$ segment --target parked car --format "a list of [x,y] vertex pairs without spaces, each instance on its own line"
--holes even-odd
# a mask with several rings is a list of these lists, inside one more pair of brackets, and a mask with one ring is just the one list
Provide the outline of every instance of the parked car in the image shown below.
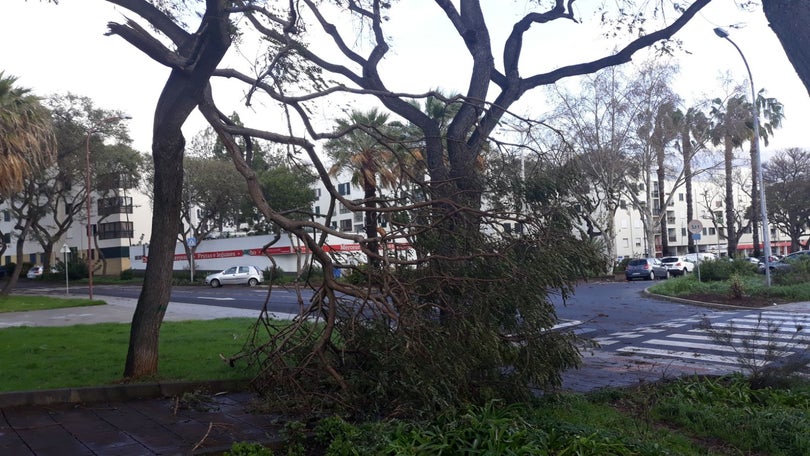
[[637,258],[629,261],[625,270],[625,275],[628,282],[634,279],[652,280],[657,279],[665,279],[669,277],[669,271],[658,258]]
[[[804,260],[805,261],[810,260],[810,250],[800,250],[787,255],[782,258],[769,263],[769,269],[772,271],[786,271],[790,269],[795,262]],[[761,274],[765,272],[765,267],[764,258],[763,256],[758,266],[758,270]]]
[[44,269],[42,266],[36,265],[29,269],[26,275],[27,279],[34,279],[39,278],[43,275]]
[[694,263],[690,261],[684,256],[671,256],[662,258],[661,261],[671,275],[679,276],[680,275],[684,275],[693,271],[695,267]]
[[263,282],[263,273],[257,267],[248,265],[239,265],[230,267],[220,272],[208,275],[205,279],[205,284],[215,288],[225,285],[234,285],[232,284],[242,285],[255,286]]
[[717,260],[718,256],[716,254],[708,252],[700,252],[698,253],[689,253],[684,255],[687,261],[694,263],[706,261],[710,261]]

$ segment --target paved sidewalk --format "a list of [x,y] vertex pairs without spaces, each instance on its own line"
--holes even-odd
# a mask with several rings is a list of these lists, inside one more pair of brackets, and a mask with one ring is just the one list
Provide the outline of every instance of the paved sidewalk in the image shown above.
[[[186,384],[117,385],[99,388],[78,388],[54,391],[23,392],[0,394],[0,455],[70,456],[75,455],[177,455],[222,453],[234,442],[245,441],[260,442],[271,447],[279,443],[282,425],[276,416],[250,413],[256,397],[233,384],[208,384],[208,392],[183,394],[188,391],[200,391],[200,385]],[[584,367],[564,373],[563,390],[585,392],[605,387],[622,387],[692,374],[721,374],[729,371],[702,363],[622,356],[598,350],[583,352]],[[51,326],[117,322],[130,323],[136,300],[98,296],[108,305],[100,306],[0,314],[0,329],[15,326]],[[259,311],[170,302],[165,320],[211,319],[229,317],[257,317]],[[781,310],[810,313],[810,302],[779,306]]]

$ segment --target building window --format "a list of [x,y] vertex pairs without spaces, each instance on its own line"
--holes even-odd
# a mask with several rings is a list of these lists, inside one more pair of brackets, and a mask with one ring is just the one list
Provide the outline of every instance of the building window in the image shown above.
[[129,214],[133,213],[132,197],[110,197],[108,198],[102,198],[97,201],[99,216],[104,216],[114,214],[128,213]]
[[361,224],[358,224],[354,225],[354,231],[357,233],[363,233],[364,231],[364,226]]
[[334,221],[330,223],[330,229],[335,230],[337,229],[337,222]]
[[363,222],[364,220],[364,213],[362,212],[358,212],[354,214],[354,222]]
[[350,213],[350,210],[342,203],[338,203],[339,209],[339,214],[346,214]]
[[3,219],[5,222],[9,222],[11,218],[10,216],[10,212],[8,210],[4,210],[3,213]]
[[344,232],[351,232],[353,227],[352,224],[352,220],[350,219],[342,219],[344,220],[340,220],[340,230]]
[[624,200],[620,200],[619,205],[621,209],[626,209],[627,207],[626,201]]
[[344,195],[349,195],[351,190],[350,187],[350,183],[340,183],[338,186],[338,193],[341,195],[346,196]]
[[11,242],[11,234],[9,233],[5,233],[2,238],[2,242],[6,244],[10,244]]
[[314,190],[314,194],[315,198],[317,198],[321,197],[321,189],[319,188],[315,188]]
[[321,215],[320,206],[316,206],[315,205],[314,210],[315,215],[319,216]]
[[681,236],[687,236],[687,232],[686,228],[681,228]]
[[678,200],[680,201],[684,201],[684,194],[682,193],[678,193]]
[[723,206],[723,204],[722,200],[719,200],[715,201],[715,207],[717,207],[718,208]]
[[120,173],[107,173],[109,174],[100,175],[97,180],[96,188],[101,191],[119,189],[129,189],[134,187],[132,176]]
[[668,233],[668,240],[672,242],[673,242],[677,241],[676,230],[675,228],[669,228],[667,229]]
[[634,243],[636,247],[641,247],[641,238],[635,238],[635,242]]
[[629,239],[627,238],[622,238],[622,244],[623,248],[629,248]]
[[667,217],[667,223],[674,224],[675,222],[675,215],[674,211],[667,211],[666,215]]
[[708,234],[711,235],[715,235],[716,233],[716,229],[712,227],[711,226],[708,230]]
[[100,240],[109,239],[117,239],[132,238],[134,233],[133,222],[113,222],[109,223],[103,223],[98,225],[98,236]]

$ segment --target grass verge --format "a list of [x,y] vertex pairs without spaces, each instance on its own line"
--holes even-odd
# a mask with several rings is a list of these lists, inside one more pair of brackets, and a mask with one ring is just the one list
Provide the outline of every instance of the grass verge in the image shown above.
[[[0,364],[2,371],[0,378],[0,392],[102,385],[120,383],[127,351],[130,325],[111,323],[62,327],[14,327],[0,330]],[[161,330],[159,363],[160,369],[159,378],[144,380],[174,381],[236,379],[248,377],[251,373],[242,368],[231,368],[220,359],[220,354],[227,356],[237,352],[242,348],[254,319],[246,318],[232,318],[206,321],[164,322]]]
[[0,297],[0,313],[9,312],[33,311],[74,307],[104,305],[107,303],[102,300],[93,300],[78,298],[61,298],[30,295],[31,296],[13,295],[15,296]]
[[317,448],[295,454],[353,454],[357,455],[400,454],[422,455],[437,454],[507,454],[518,455],[543,454],[566,455],[732,455],[744,454],[791,455],[810,454],[810,437],[807,411],[810,404],[810,383],[800,383],[790,389],[780,388],[753,389],[742,376],[718,377],[695,377],[625,389],[610,389],[584,395],[562,393],[545,396],[529,403],[506,405],[496,402],[481,406],[471,406],[463,410],[450,410],[427,422],[392,420],[363,423],[350,423],[338,417],[323,419],[312,429]]

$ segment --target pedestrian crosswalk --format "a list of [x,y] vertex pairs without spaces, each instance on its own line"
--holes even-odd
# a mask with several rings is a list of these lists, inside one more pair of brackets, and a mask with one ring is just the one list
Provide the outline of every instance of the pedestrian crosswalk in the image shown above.
[[756,312],[719,312],[671,321],[623,332],[618,332],[594,339],[602,348],[622,355],[687,360],[691,362],[724,365],[730,368],[750,369],[764,366],[783,358],[806,353],[810,345],[810,315],[776,311]]

